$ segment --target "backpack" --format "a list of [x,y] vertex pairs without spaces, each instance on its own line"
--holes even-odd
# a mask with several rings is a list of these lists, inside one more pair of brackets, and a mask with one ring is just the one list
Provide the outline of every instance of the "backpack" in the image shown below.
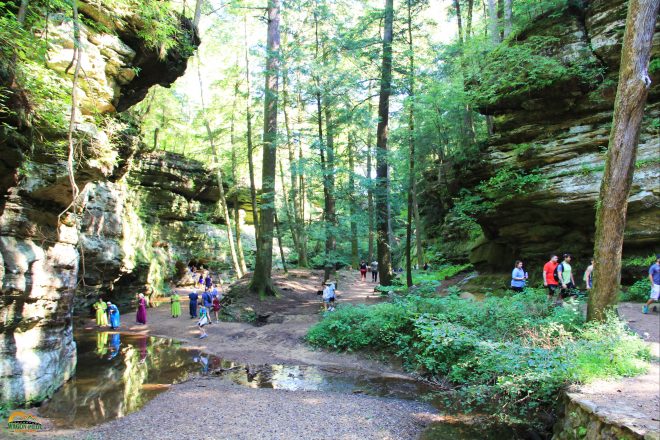
[[553,276],[556,282],[561,283],[559,271],[559,268],[561,265],[562,271],[564,270],[563,263],[559,263],[556,267],[553,272]]

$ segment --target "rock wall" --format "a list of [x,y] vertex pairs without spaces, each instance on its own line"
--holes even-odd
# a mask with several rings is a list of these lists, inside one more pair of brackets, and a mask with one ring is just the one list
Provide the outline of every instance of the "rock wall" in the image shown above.
[[553,432],[552,440],[649,440],[658,438],[658,434],[644,425],[649,423],[648,416],[639,413],[638,408],[620,407],[613,413],[600,408],[592,402],[572,393],[565,393],[562,409],[563,414],[556,423]]
[[[136,292],[157,293],[163,290],[164,284],[173,279],[176,261],[186,264],[192,260],[200,260],[215,268],[232,272],[226,242],[225,219],[217,215],[219,193],[215,175],[200,162],[172,153],[159,151],[141,154],[137,157],[125,179],[114,182],[102,181],[88,185],[85,195],[85,208],[81,221],[81,246],[84,256],[84,271],[76,300],[77,310],[85,314],[99,295],[122,306],[132,304]],[[229,200],[231,211],[237,204],[243,227],[243,239],[247,249],[254,248],[254,238],[251,228],[246,222],[252,223],[252,212],[247,189],[225,188],[226,193],[237,195]]]
[[[600,73],[586,81],[575,70],[549,85],[533,89],[509,90],[494,101],[481,105],[480,112],[494,116],[494,131],[477,167],[450,171],[463,186],[474,187],[494,176],[507,176],[501,170],[508,170],[512,179],[522,176],[536,175],[538,181],[523,185],[519,192],[490,197],[498,189],[485,187],[482,194],[484,203],[475,218],[484,234],[471,249],[470,260],[481,267],[495,269],[510,269],[516,257],[537,265],[546,260],[550,252],[570,252],[577,255],[583,264],[592,253],[596,202],[599,191],[610,129],[618,76],[621,45],[627,7],[624,0],[593,0],[583,8],[568,7],[558,13],[552,11],[539,18],[507,45],[525,44],[533,38],[552,37],[551,44],[543,47],[543,52],[567,66],[577,64],[595,66]],[[624,249],[626,255],[648,255],[656,251],[660,237],[660,186],[657,181],[660,170],[660,139],[657,122],[660,116],[660,71],[651,71],[653,83],[649,96],[640,138],[635,175],[630,195]],[[448,217],[443,237],[458,250],[468,238],[451,234],[452,223],[461,220]],[[656,28],[652,58],[657,60],[660,53],[660,30]]]
[[[82,0],[78,5],[84,20],[109,23],[103,32],[81,25],[81,64],[83,73],[78,84],[79,103],[73,136],[76,141],[75,180],[85,196],[66,215],[60,215],[72,201],[72,193],[66,173],[66,130],[37,112],[53,110],[49,106],[62,106],[62,113],[69,110],[60,101],[31,103],[32,91],[25,88],[31,79],[28,66],[25,84],[4,75],[11,60],[0,60],[2,86],[10,91],[9,105],[14,112],[1,115],[0,144],[0,279],[0,401],[19,403],[42,401],[71,376],[76,364],[76,352],[72,331],[72,313],[75,288],[87,275],[80,276],[81,262],[85,251],[94,248],[95,232],[101,230],[110,237],[120,237],[121,221],[117,219],[101,224],[90,219],[100,211],[119,213],[125,205],[121,182],[135,153],[140,149],[138,131],[130,120],[114,113],[140,100],[153,84],[168,84],[185,71],[187,60],[199,41],[189,22],[181,18],[182,30],[174,47],[164,52],[149,47],[140,36],[141,18],[131,11],[113,11],[93,0]],[[46,69],[40,72],[39,85],[51,87],[54,94],[71,89],[72,68],[67,71],[73,52],[73,31],[71,21],[51,9],[48,26],[49,43]],[[116,245],[106,241],[99,255],[89,255],[90,260],[101,265],[119,251]],[[137,72],[152,71],[160,74],[135,76]]]

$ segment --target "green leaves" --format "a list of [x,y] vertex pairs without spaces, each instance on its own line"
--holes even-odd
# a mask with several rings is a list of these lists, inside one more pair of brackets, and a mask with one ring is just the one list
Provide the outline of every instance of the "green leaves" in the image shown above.
[[424,373],[428,376],[447,378],[457,385],[461,400],[468,409],[487,405],[496,416],[511,422],[525,416],[527,424],[536,411],[546,410],[553,405],[560,389],[568,383],[586,382],[594,379],[638,374],[645,370],[649,351],[640,339],[625,329],[625,324],[612,315],[606,322],[585,325],[580,303],[568,301],[564,307],[554,307],[545,300],[546,292],[540,289],[526,289],[524,293],[501,298],[488,296],[483,302],[464,300],[454,296],[441,298],[412,295],[372,306],[343,306],[310,329],[306,339],[313,345],[343,350],[377,349],[390,351],[402,359],[407,367]]

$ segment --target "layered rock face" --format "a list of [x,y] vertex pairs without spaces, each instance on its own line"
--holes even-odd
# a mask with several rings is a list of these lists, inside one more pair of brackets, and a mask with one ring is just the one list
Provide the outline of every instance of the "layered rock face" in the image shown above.
[[[81,25],[81,66],[83,71],[78,86],[78,110],[73,137],[76,143],[75,180],[83,195],[68,212],[62,214],[72,201],[72,192],[66,172],[66,132],[62,127],[50,126],[30,127],[30,122],[20,116],[36,108],[16,108],[15,115],[1,118],[10,129],[0,130],[0,169],[3,175],[0,181],[0,276],[2,280],[0,310],[0,401],[20,403],[41,401],[68,379],[75,369],[76,351],[72,331],[72,310],[75,289],[80,282],[81,258],[99,230],[116,237],[120,234],[120,221],[101,223],[88,220],[98,209],[121,211],[125,200],[117,189],[139,144],[135,127],[115,115],[115,111],[136,102],[156,83],[168,84],[185,71],[187,59],[199,40],[189,23],[182,21],[181,41],[165,53],[149,48],[140,37],[140,18],[130,11],[120,14],[92,1],[81,1],[79,10],[85,19],[111,22],[103,33]],[[56,89],[70,90],[73,69],[68,69],[74,48],[72,22],[54,13],[49,21],[48,79]],[[159,67],[164,74],[137,77],[135,73]],[[4,84],[17,96],[29,96],[14,84]],[[103,255],[117,253],[116,246],[103,249]],[[81,224],[92,233],[80,235]]]
[[[586,266],[593,247],[596,200],[599,192],[611,124],[619,67],[619,61],[627,7],[627,3],[620,0],[594,0],[584,9],[566,9],[560,14],[550,14],[534,23],[511,44],[524,44],[532,38],[552,37],[552,42],[542,50],[565,65],[578,63],[595,67],[599,73],[587,81],[572,73],[546,87],[503,94],[480,110],[494,116],[494,133],[482,158],[484,165],[461,176],[466,182],[492,182],[481,186],[484,202],[476,217],[484,236],[471,251],[470,260],[477,265],[494,269],[511,269],[514,258],[522,258],[535,266],[543,262],[551,252],[569,252],[581,256],[579,266]],[[648,255],[655,251],[660,238],[660,187],[658,180],[660,169],[660,139],[657,122],[660,115],[660,71],[651,71],[653,85],[650,92],[640,138],[634,179],[630,195],[624,250],[626,254]],[[660,56],[660,33],[656,27],[652,58]],[[497,185],[510,190],[503,195]]]
[[[84,270],[76,299],[77,309],[85,313],[99,295],[122,306],[132,303],[136,292],[152,293],[152,289],[160,290],[164,283],[173,278],[176,262],[203,261],[225,262],[227,271],[231,268],[227,253],[225,220],[216,214],[219,192],[215,175],[200,162],[172,153],[162,151],[139,154],[125,179],[116,182],[102,181],[89,185],[85,194],[85,208],[81,223],[81,248],[84,254]],[[253,222],[248,190],[228,189],[230,210],[237,206],[243,223],[247,248],[254,247],[253,236],[245,222]]]

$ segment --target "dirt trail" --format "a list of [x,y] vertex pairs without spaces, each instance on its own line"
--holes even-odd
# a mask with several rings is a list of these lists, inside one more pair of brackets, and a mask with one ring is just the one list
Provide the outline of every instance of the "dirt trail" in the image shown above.
[[[265,298],[261,300],[246,292],[249,279],[242,280],[232,288],[242,291],[240,297],[235,301],[253,309],[257,315],[268,316],[266,324],[259,326],[243,322],[223,322],[207,326],[208,339],[200,340],[196,320],[189,317],[187,296],[191,289],[178,289],[182,299],[182,315],[178,318],[171,318],[169,302],[148,310],[148,322],[146,326],[137,325],[123,326],[126,330],[173,338],[186,342],[189,347],[199,349],[226,359],[249,364],[281,364],[326,366],[355,369],[387,375],[402,375],[400,370],[360,355],[350,355],[313,350],[303,342],[308,329],[321,318],[322,302],[316,293],[320,288],[322,273],[308,270],[291,270],[288,275],[281,272],[274,273],[273,280],[282,293],[280,298]],[[352,273],[340,271],[338,275],[338,303],[369,304],[383,301],[379,294],[373,292],[375,283],[360,283],[358,272]],[[134,322],[134,315],[122,316],[123,323]]]

